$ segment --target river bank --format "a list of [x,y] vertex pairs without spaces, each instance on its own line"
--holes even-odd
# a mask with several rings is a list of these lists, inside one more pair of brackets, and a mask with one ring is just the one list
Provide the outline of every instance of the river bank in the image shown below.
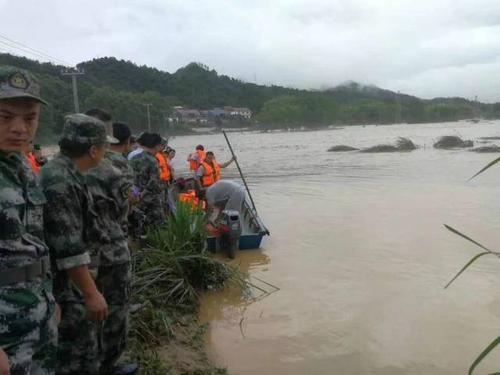
[[239,285],[240,275],[236,269],[208,252],[206,245],[206,220],[204,212],[193,210],[179,202],[175,215],[170,216],[164,227],[148,234],[144,245],[133,244],[133,273],[131,303],[132,308],[130,333],[127,357],[140,365],[140,373],[150,375],[170,374],[175,375],[218,375],[227,373],[224,368],[216,367],[210,362],[203,340],[206,325],[200,324],[197,316],[201,295],[209,290],[220,290],[231,284]]

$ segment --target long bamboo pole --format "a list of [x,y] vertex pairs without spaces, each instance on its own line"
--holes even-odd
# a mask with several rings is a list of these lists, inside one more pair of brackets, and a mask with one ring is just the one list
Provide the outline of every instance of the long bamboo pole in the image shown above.
[[235,162],[236,165],[245,187],[247,192],[253,208],[255,212],[257,214],[257,210],[253,199],[247,184],[244,176],[238,162],[231,144],[226,133],[223,129],[222,132],[224,136]]

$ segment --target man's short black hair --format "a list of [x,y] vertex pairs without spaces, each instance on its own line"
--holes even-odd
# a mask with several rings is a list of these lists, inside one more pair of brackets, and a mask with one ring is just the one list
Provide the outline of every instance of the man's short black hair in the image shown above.
[[159,145],[161,145],[162,141],[162,139],[160,135],[156,133],[143,132],[141,135],[137,140],[140,145],[149,148],[153,148]]
[[117,139],[119,141],[118,145],[122,145],[128,142],[131,137],[131,132],[130,128],[127,123],[121,122],[114,122],[113,125],[113,137]]
[[211,156],[209,155],[214,156],[214,153],[212,151],[208,151],[207,153],[206,151],[206,156]]
[[198,150],[204,151],[204,146],[202,145],[197,145],[195,149]]
[[93,108],[88,110],[84,113],[87,115],[98,119],[104,122],[107,122],[112,120],[112,116],[109,113],[97,108]]
[[72,159],[80,158],[86,154],[90,149],[92,145],[89,143],[78,143],[67,139],[63,139],[59,141],[60,153]]

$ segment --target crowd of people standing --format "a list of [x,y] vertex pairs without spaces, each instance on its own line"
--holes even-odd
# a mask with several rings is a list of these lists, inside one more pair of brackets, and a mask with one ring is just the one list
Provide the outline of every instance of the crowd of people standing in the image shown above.
[[135,139],[126,123],[114,121],[108,113],[99,109],[66,116],[59,140],[59,151],[49,162],[40,154],[40,147],[32,144],[38,127],[41,106],[47,103],[40,97],[40,87],[36,78],[29,72],[11,66],[0,66],[0,375],[101,374],[135,374],[138,369],[136,364],[119,362],[126,347],[128,331],[132,272],[131,263],[130,237],[141,238],[149,231],[160,227],[175,210],[175,202],[179,195],[186,202],[201,202],[204,198],[203,193],[219,182],[221,168],[227,167],[234,159],[218,165],[212,152],[205,152],[201,144],[188,158],[193,184],[188,184],[184,178],[176,178],[172,162],[175,152],[159,134],[146,132]]

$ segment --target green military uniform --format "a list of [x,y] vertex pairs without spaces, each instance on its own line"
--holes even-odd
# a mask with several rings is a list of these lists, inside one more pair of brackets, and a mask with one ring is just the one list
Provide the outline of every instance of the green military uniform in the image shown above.
[[[59,328],[59,344],[57,356],[57,374],[97,374],[99,370],[98,335],[101,323],[94,322],[87,319],[87,312],[83,297],[80,291],[68,276],[67,271],[76,267],[87,266],[93,277],[97,277],[97,270],[99,258],[99,248],[91,245],[92,241],[110,242],[105,233],[98,227],[97,215],[92,198],[88,191],[85,178],[78,170],[71,158],[59,153],[41,171],[41,181],[47,200],[47,204],[44,210],[46,240],[49,246],[54,270],[54,294],[61,307],[62,319]],[[107,142],[104,123],[91,117],[79,114],[67,116],[65,122],[61,139],[69,139],[74,142],[96,144]]]
[[109,312],[102,329],[101,347],[101,374],[111,373],[114,366],[125,349],[128,334],[129,322],[129,309],[131,274],[131,258],[127,238],[126,225],[128,210],[128,197],[132,183],[130,174],[131,170],[126,159],[122,155],[112,151],[107,151],[103,161],[86,175],[88,186],[94,200],[101,228],[105,231],[111,242],[103,244],[97,243],[101,251],[97,283],[99,289],[107,301]]
[[[57,338],[57,328],[54,314],[55,306],[49,272],[48,248],[44,242],[42,211],[45,198],[29,166],[24,163],[22,157],[17,153],[6,153],[0,150],[0,346],[9,358],[11,375],[48,375],[54,373],[55,357]],[[2,66],[0,70],[0,100],[5,99],[25,97],[41,101],[38,95],[39,89],[38,84],[30,74],[15,68]]]
[[[135,183],[135,178],[134,171],[130,165],[127,159],[123,154],[109,150],[105,153],[105,159],[109,160],[114,167],[118,169],[121,173],[126,184],[127,188],[127,195],[129,190]],[[121,220],[123,229],[125,234],[129,233],[128,232],[128,224],[129,206],[127,201],[126,203],[127,211],[123,210]]]
[[143,193],[141,201],[137,204],[137,208],[145,214],[145,223],[146,229],[153,229],[162,225],[165,221],[165,213],[164,209],[165,203],[163,197],[163,190],[159,176],[158,164],[156,158],[145,151],[144,151],[130,159],[130,164],[135,173],[135,184],[140,188]]

